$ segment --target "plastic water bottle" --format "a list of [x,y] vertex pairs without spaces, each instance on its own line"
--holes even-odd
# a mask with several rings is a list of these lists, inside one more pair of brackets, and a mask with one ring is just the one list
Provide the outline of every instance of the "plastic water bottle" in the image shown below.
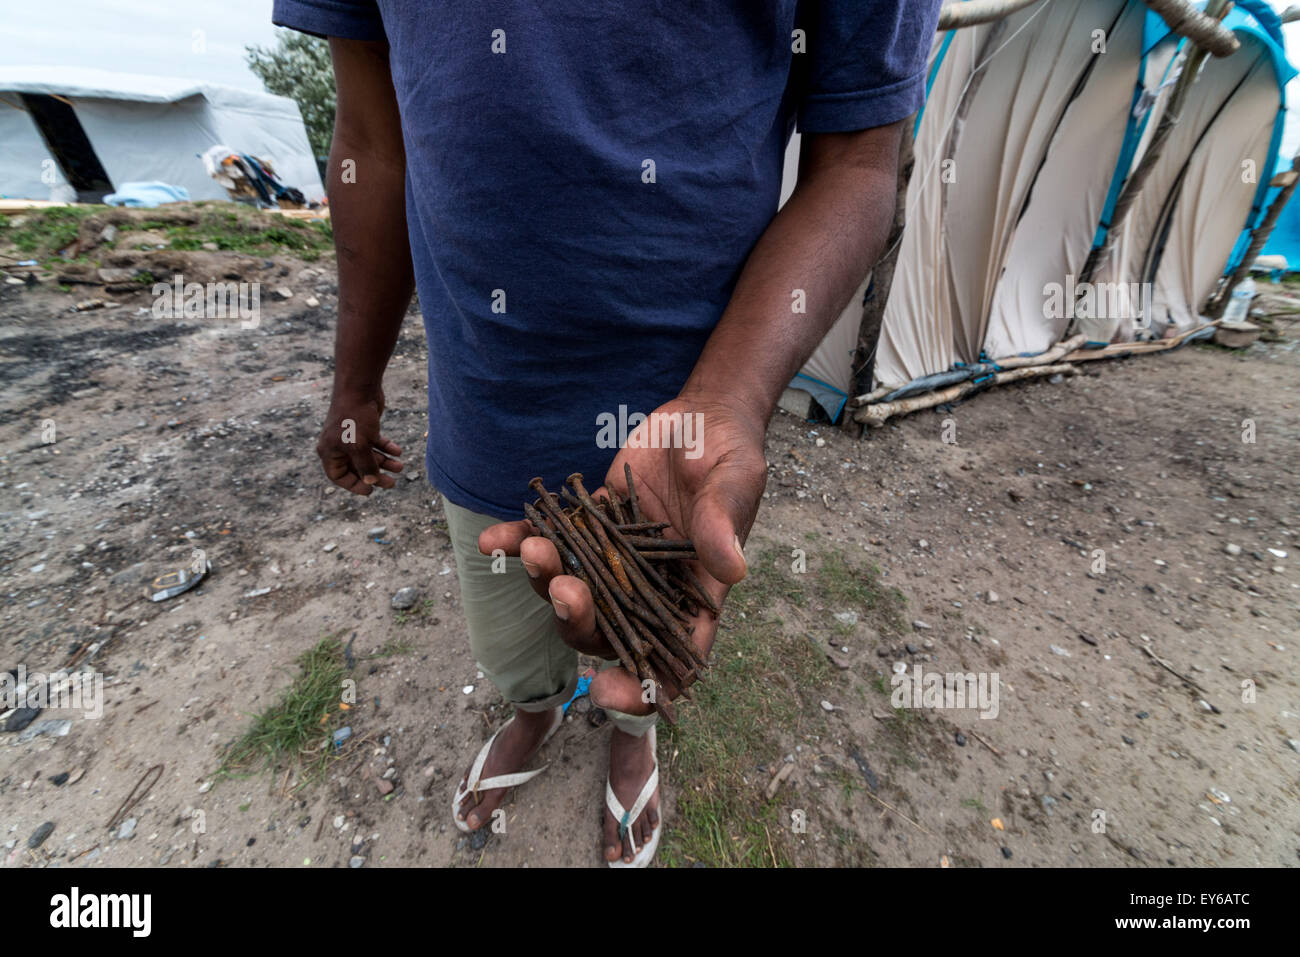
[[1256,287],[1252,277],[1248,276],[1232,290],[1229,303],[1223,317],[1224,321],[1231,322],[1243,322],[1247,320],[1251,303],[1256,293]]

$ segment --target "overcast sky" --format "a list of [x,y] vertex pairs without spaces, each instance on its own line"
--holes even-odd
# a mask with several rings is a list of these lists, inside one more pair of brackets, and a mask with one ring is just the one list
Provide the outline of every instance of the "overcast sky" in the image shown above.
[[35,2],[4,1],[0,65],[74,65],[126,72],[179,77],[257,90],[262,84],[247,68],[243,54],[248,44],[273,45],[276,34],[270,22],[271,0],[39,0]]
[[[4,0],[3,27],[0,31],[0,65],[77,65],[129,72],[180,77],[258,90],[262,85],[245,65],[244,50],[248,44],[266,45],[274,43],[274,29],[270,23],[271,0],[43,0],[21,3],[16,0]],[[1292,156],[1300,144],[1300,78],[1288,87],[1288,102],[1292,104],[1281,155]],[[1300,67],[1300,21],[1285,28],[1292,61]],[[1296,0],[1269,0],[1279,12]]]

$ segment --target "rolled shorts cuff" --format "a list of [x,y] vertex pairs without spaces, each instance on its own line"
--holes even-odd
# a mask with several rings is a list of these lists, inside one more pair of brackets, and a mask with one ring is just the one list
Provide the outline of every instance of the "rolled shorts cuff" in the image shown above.
[[607,716],[613,725],[621,731],[629,735],[640,738],[644,736],[649,730],[657,725],[659,717],[657,713],[653,712],[648,715],[633,715],[606,709]]
[[578,684],[578,676],[575,670],[570,676],[563,690],[547,697],[524,702],[510,702],[519,710],[530,713],[550,711],[557,707],[565,704],[572,698]]

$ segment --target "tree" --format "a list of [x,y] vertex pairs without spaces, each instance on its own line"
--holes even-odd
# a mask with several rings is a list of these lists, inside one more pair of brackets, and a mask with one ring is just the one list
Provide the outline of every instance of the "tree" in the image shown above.
[[336,105],[336,91],[327,40],[290,30],[279,30],[275,47],[247,46],[246,56],[249,67],[262,81],[268,92],[292,98],[299,106],[312,150],[318,156],[327,156],[333,129]]

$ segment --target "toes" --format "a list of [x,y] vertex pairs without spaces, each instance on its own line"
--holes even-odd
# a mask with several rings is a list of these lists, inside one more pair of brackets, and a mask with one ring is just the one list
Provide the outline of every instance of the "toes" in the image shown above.
[[610,813],[606,811],[603,816],[604,820],[604,856],[607,861],[612,862],[619,859],[621,848],[621,842],[618,836],[617,824]]

